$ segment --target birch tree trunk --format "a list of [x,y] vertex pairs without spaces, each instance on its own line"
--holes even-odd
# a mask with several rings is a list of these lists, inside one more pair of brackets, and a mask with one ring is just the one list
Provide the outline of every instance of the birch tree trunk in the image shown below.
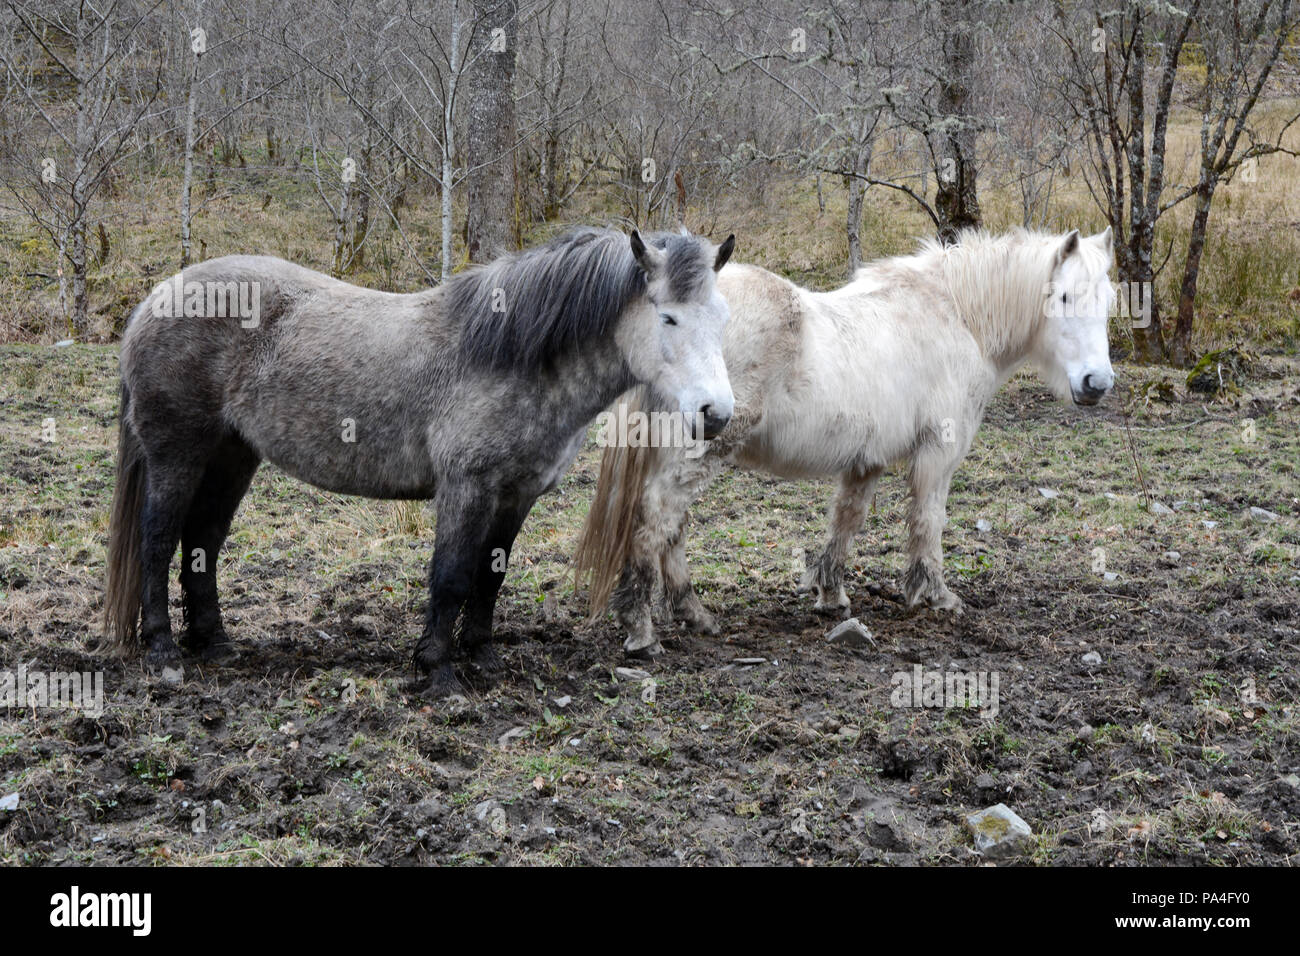
[[441,148],[441,279],[445,282],[451,277],[453,264],[453,180],[455,172],[454,163],[454,105],[461,63],[460,56],[461,28],[458,3],[453,3],[449,74],[443,106],[443,131]]

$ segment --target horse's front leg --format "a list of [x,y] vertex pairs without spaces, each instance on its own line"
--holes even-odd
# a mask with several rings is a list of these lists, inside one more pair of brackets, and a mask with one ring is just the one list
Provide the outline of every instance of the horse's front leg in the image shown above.
[[915,454],[908,474],[911,491],[908,520],[909,527],[908,566],[904,579],[903,589],[909,608],[923,603],[933,610],[961,612],[963,603],[945,584],[943,571],[942,534],[946,521],[946,502],[952,477],[964,454],[954,446],[925,446]]
[[451,655],[456,623],[472,589],[490,529],[490,521],[495,510],[485,494],[472,488],[468,482],[448,483],[439,489],[436,501],[437,515],[434,552],[431,560],[429,578],[429,596],[424,631],[415,648],[413,662],[419,673],[427,680],[426,691],[431,697],[444,697],[462,690],[451,665]]
[[727,440],[733,433],[729,425],[727,430],[704,450],[703,454],[692,458],[683,454],[656,487],[651,505],[656,518],[660,568],[666,609],[672,620],[682,622],[697,633],[718,634],[719,628],[712,614],[705,609],[690,579],[685,547],[690,504],[699,497],[720,471],[732,446]]
[[500,656],[492,640],[492,621],[495,604],[506,575],[506,571],[513,544],[534,501],[529,500],[523,504],[501,506],[490,524],[490,529],[477,564],[476,575],[465,607],[461,636],[462,642],[470,652],[471,661],[485,676],[494,677],[500,673],[502,666]]
[[800,582],[798,593],[816,591],[816,611],[834,613],[846,613],[850,607],[850,601],[843,586],[846,560],[852,541],[863,525],[866,513],[883,469],[875,468],[864,471],[847,471],[841,475],[840,486],[831,508],[830,528],[826,545],[818,558],[808,566]]

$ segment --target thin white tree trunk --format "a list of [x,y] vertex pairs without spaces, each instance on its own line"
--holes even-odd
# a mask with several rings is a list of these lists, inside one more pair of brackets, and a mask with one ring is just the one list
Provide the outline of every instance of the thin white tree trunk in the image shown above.
[[453,3],[450,66],[446,97],[443,109],[441,208],[441,277],[444,282],[451,277],[453,261],[453,211],[454,141],[453,117],[458,74],[461,68],[460,57],[460,42],[461,28],[458,5]]

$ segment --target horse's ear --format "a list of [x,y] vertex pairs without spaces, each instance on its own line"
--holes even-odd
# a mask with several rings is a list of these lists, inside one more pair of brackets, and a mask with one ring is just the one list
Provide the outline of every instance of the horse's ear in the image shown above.
[[1112,228],[1108,225],[1105,230],[1094,238],[1105,253],[1109,259],[1113,259],[1114,249]]
[[734,234],[730,234],[726,240],[718,247],[714,265],[714,270],[719,271],[728,261],[734,249],[735,243],[735,238]]
[[1077,252],[1079,247],[1080,235],[1078,230],[1074,228],[1065,238],[1058,249],[1055,258],[1055,265],[1058,266],[1071,256]]
[[642,239],[637,230],[633,230],[629,237],[631,250],[638,264],[648,277],[654,277],[666,262],[666,254],[652,246],[647,246]]

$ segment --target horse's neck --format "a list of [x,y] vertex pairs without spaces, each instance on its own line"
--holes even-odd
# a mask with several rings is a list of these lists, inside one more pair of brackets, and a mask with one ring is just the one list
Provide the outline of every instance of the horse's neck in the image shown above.
[[559,357],[539,374],[538,384],[544,400],[550,403],[558,434],[567,435],[587,427],[592,420],[621,394],[637,384],[621,354],[611,330],[598,339]]
[[993,266],[966,262],[957,269],[941,268],[947,292],[954,304],[959,318],[971,332],[983,356],[997,371],[1000,381],[1010,376],[1032,356],[1042,325],[1042,283],[1026,278],[1023,270],[1000,263]]

